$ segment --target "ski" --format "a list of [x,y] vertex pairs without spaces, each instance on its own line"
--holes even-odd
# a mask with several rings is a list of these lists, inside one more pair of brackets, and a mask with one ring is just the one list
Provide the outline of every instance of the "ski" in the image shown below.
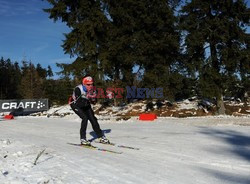
[[85,148],[96,150],[106,152],[117,154],[122,154],[122,152],[119,152],[111,150],[101,148],[91,145],[86,145],[71,143],[67,143],[67,144],[75,146],[79,146]]
[[115,146],[121,148],[131,149],[136,150],[141,150],[139,148],[128,146],[117,144],[110,142],[112,143],[103,143],[96,141],[94,142],[97,143],[106,145]]

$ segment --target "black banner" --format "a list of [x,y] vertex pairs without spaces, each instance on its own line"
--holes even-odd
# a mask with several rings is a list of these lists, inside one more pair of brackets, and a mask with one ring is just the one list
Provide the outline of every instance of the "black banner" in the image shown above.
[[11,112],[15,111],[30,112],[35,112],[44,111],[49,109],[48,99],[28,99],[18,100],[12,99],[14,100],[0,100],[0,112]]

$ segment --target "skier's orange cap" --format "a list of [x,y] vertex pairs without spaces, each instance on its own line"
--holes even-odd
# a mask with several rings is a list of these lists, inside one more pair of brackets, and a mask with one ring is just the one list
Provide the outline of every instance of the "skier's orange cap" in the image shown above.
[[84,85],[89,84],[93,84],[93,78],[89,76],[85,77],[84,77],[82,81],[82,82]]

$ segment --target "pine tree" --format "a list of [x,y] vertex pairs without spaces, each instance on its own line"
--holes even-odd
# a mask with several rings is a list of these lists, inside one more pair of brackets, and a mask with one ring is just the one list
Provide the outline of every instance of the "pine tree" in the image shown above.
[[50,78],[54,76],[53,72],[50,65],[48,65],[47,69],[46,73],[47,71],[46,76],[48,76]]
[[90,74],[94,76],[98,74],[100,69],[99,64],[100,60],[98,58],[100,51],[100,46],[102,40],[105,36],[108,20],[103,11],[103,6],[102,1],[98,0],[97,1],[91,0],[72,1],[64,0],[47,0],[52,6],[52,8],[46,9],[44,10],[49,13],[49,18],[53,19],[56,21],[59,19],[67,24],[67,26],[71,28],[71,32],[65,35],[65,39],[62,46],[66,54],[70,54],[70,56],[76,56],[77,58],[74,64],[64,64],[60,66],[64,71],[76,75],[81,75]]
[[[241,58],[239,63],[238,70],[239,71],[241,80],[239,86],[241,86],[240,94],[237,96],[245,101],[245,102],[249,101],[250,89],[250,61],[250,34],[247,34],[246,36],[246,40],[245,49],[242,50]],[[248,103],[244,103],[246,104]]]
[[72,81],[70,78],[64,77],[65,78],[54,80],[55,79],[50,79],[46,80],[44,85],[45,87],[45,97],[49,99],[49,101],[51,104],[52,105],[66,104],[68,102],[68,98],[72,95],[73,88],[74,86]]
[[26,62],[22,62],[24,63],[23,70],[23,76],[21,82],[19,86],[19,92],[23,99],[24,98],[41,98],[44,96],[42,86],[43,86],[42,79],[39,75],[34,65],[30,62],[28,66]]
[[39,62],[36,66],[36,71],[37,71],[39,76],[43,79],[46,79],[47,75],[47,71],[44,67],[43,69],[41,65]]
[[0,98],[3,99],[13,99],[20,98],[20,95],[18,94],[17,87],[19,85],[21,78],[21,72],[18,63],[16,62],[13,64],[10,59],[4,60],[2,57],[0,60]]
[[9,95],[10,95],[9,98],[12,99],[20,99],[21,96],[20,95],[18,92],[18,87],[21,81],[21,70],[19,66],[18,62],[14,62],[16,63],[12,64],[9,77],[10,77],[9,90],[10,88]]
[[194,0],[187,3],[182,9],[181,23],[184,31],[186,60],[188,68],[194,72],[192,73],[198,76],[201,90],[204,96],[216,97],[217,101],[218,112],[221,114],[226,113],[222,99],[226,89],[229,87],[226,84],[225,80],[228,80],[237,75],[237,69],[238,69],[244,48],[247,35],[245,32],[244,28],[249,22],[249,10],[246,5],[242,0],[238,0],[218,1],[214,0],[210,1]]
[[6,83],[5,81],[6,77],[5,79],[6,76],[5,71],[6,73],[5,63],[5,59],[4,61],[3,57],[1,57],[0,62],[0,98],[2,99],[6,98],[4,90],[5,86],[3,85]]
[[132,72],[135,65],[137,65],[144,69],[145,73],[144,78],[144,85],[166,86],[165,80],[168,80],[169,73],[171,69],[171,65],[176,61],[179,47],[179,35],[176,29],[176,19],[174,15],[173,8],[177,1],[164,1],[160,0],[148,1],[142,0],[136,1],[132,0],[126,1],[112,1],[108,0],[98,1],[85,1],[47,0],[53,7],[45,10],[51,16],[48,16],[56,21],[60,19],[68,25],[72,30],[70,33],[65,35],[66,38],[63,45],[64,51],[73,56],[77,56],[77,59],[71,64],[62,64],[58,65],[62,68],[62,74],[67,75],[73,74],[77,78],[87,73],[96,76],[100,81],[105,76],[113,81],[117,85],[132,85],[134,80]]
[[148,86],[153,87],[158,86],[166,87],[166,82],[169,78],[170,66],[174,63],[177,58],[179,46],[179,35],[176,26],[176,19],[173,11],[170,7],[170,2],[168,1],[155,0],[151,1],[140,0],[136,1],[131,0],[129,1],[105,1],[107,4],[107,11],[109,14],[112,24],[109,33],[110,33],[105,47],[107,51],[102,54],[107,55],[105,67],[111,71],[110,76],[114,74],[113,78],[122,78],[122,80],[128,84],[133,84],[134,78],[132,74],[132,70],[135,65],[139,66],[140,68],[144,70],[143,86]]

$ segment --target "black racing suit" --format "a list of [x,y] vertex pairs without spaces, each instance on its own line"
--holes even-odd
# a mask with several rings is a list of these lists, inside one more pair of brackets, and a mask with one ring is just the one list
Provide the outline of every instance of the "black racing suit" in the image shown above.
[[80,131],[80,138],[82,139],[86,139],[86,132],[88,120],[89,120],[92,126],[92,127],[96,134],[98,138],[103,136],[102,130],[101,130],[98,122],[96,117],[95,116],[90,104],[90,100],[86,98],[86,95],[82,94],[81,89],[80,91],[79,87],[76,87],[74,90],[74,94],[75,102],[72,98],[71,104],[70,105],[73,111],[82,119]]

